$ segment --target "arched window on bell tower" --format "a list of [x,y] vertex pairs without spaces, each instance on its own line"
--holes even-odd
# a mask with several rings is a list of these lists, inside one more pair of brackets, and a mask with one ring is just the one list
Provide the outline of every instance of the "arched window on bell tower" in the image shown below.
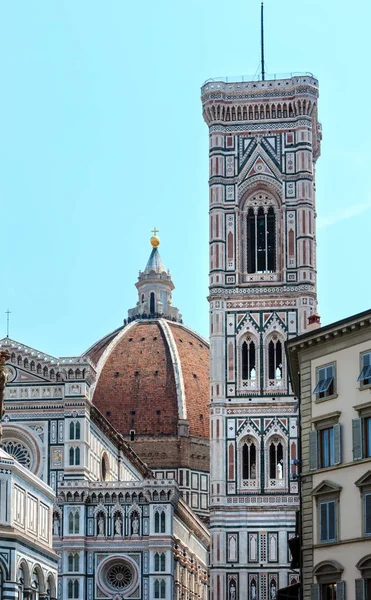
[[241,354],[242,378],[243,380],[247,380],[256,379],[256,358],[255,345],[253,341],[248,339],[242,343]]
[[151,315],[155,314],[155,296],[154,292],[151,292],[150,295],[150,313]]
[[275,272],[277,269],[276,244],[276,216],[275,209],[272,204],[268,205],[269,197],[265,195],[255,195],[252,199],[254,202],[254,207],[249,207],[247,211],[246,224],[246,269],[249,274]]
[[238,487],[240,493],[246,493],[246,489],[257,489],[260,485],[260,452],[258,440],[254,437],[250,435],[241,439],[238,445],[238,451],[237,455],[238,459]]
[[268,348],[268,375],[270,380],[282,380],[283,373],[282,354],[282,344],[280,340],[276,338],[272,338],[269,343]]

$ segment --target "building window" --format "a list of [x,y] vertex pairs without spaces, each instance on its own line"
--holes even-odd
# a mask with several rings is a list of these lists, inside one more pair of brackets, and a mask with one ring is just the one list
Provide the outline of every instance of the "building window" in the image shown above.
[[68,558],[68,571],[70,572],[74,572],[79,571],[80,559],[79,553],[69,553]]
[[257,456],[255,443],[249,437],[245,442],[242,447],[242,477],[245,481],[250,479],[255,480],[256,478],[256,460]]
[[68,592],[68,600],[72,599],[74,600],[79,598],[79,582],[76,578],[75,580],[70,579],[67,586]]
[[353,454],[353,460],[357,460],[368,457],[371,457],[371,416],[364,417],[358,418],[352,420],[352,432]]
[[165,553],[156,553],[154,563],[155,563],[154,568],[155,571],[158,572],[160,571],[163,572],[166,570],[166,557]]
[[357,380],[361,385],[361,389],[366,387],[371,386],[371,350],[362,354],[361,355],[361,369],[360,374]]
[[268,347],[268,369],[269,385],[279,385],[282,379],[283,373],[282,345],[282,343],[275,334],[269,342]]
[[255,345],[251,338],[248,338],[243,341],[241,348],[241,354],[242,380],[251,380],[256,381],[256,350]]
[[166,584],[165,580],[160,580],[156,579],[154,585],[154,595],[155,599],[165,599],[166,597]]
[[81,434],[81,427],[80,422],[76,421],[78,422],[70,422],[69,431],[70,436],[70,440],[80,440]]
[[71,510],[69,513],[68,522],[68,528],[69,534],[78,534],[79,532],[80,516],[78,511]]
[[371,557],[369,553],[368,555],[359,560],[355,567],[361,571],[362,579],[355,579],[355,596],[356,600],[370,600],[371,596]]
[[275,248],[276,242],[276,222],[275,213],[272,205],[267,211],[261,206],[256,213],[253,208],[248,209],[247,222],[247,233],[246,237],[247,243],[247,269],[248,273],[257,273],[272,272],[276,270],[276,252]]
[[345,582],[341,580],[343,568],[337,561],[329,560],[322,562],[315,567],[313,571],[317,579],[318,583],[311,586],[311,600],[345,600]]
[[317,395],[318,400],[330,398],[335,395],[335,365],[333,364],[332,364],[317,368],[316,379],[316,385],[313,391],[313,395]]
[[283,447],[281,442],[277,440],[271,442],[269,449],[269,476],[271,479],[282,480],[283,478]]
[[71,447],[69,451],[69,465],[71,466],[76,465],[76,466],[80,465],[80,449],[79,447],[73,448],[75,447]]
[[155,516],[155,533],[165,533],[166,525],[165,512],[163,511],[159,511],[161,512],[156,511]]
[[324,468],[335,464],[335,457],[334,434],[334,427],[323,429],[318,432],[319,440],[319,457],[320,467]]
[[337,508],[335,499],[331,501],[323,502],[319,502],[319,519],[320,541],[322,543],[328,542],[332,542],[336,541],[336,510]]
[[310,452],[309,461],[311,470],[337,465],[341,463],[341,425],[338,423],[327,427],[320,427],[310,432]]

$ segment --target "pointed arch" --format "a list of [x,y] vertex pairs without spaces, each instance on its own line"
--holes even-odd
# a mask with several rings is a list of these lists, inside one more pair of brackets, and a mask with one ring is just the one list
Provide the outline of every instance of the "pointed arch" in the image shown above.
[[273,431],[266,437],[264,447],[265,465],[266,481],[265,485],[267,490],[278,489],[285,489],[288,485],[288,446],[287,439],[283,431],[276,432],[279,427],[275,426]]
[[260,443],[257,437],[250,432],[248,434],[244,434],[238,442],[238,489],[245,492],[249,489],[259,489],[260,471]]
[[270,331],[266,336],[264,342],[264,358],[265,382],[264,386],[266,391],[271,391],[284,392],[287,387],[286,358],[284,349],[285,337],[285,333],[282,329],[276,318],[276,324],[271,323]]
[[259,381],[259,372],[258,368],[259,364],[258,355],[259,349],[258,338],[249,332],[241,335],[237,340],[237,346],[238,382],[238,386],[241,391],[251,389],[253,390],[258,389]]

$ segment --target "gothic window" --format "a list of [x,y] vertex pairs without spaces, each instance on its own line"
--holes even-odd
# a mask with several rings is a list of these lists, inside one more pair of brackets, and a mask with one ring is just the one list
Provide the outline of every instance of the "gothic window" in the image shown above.
[[67,588],[68,594],[68,599],[70,600],[74,600],[79,598],[79,582],[76,578],[75,580],[70,579],[68,582]]
[[53,380],[55,379],[55,372],[52,368],[50,372],[50,379]]
[[166,557],[165,553],[157,553],[155,554],[154,569],[156,572],[160,572],[158,571],[164,572],[166,569]]
[[151,292],[150,297],[150,313],[151,315],[155,314],[155,296],[154,292]]
[[166,582],[163,580],[157,580],[156,578],[154,585],[154,595],[155,599],[162,599],[166,598]]
[[72,510],[69,512],[68,521],[68,530],[69,534],[75,534],[79,533],[80,517],[79,511],[75,510],[76,511]]
[[165,533],[166,523],[165,512],[163,511],[156,511],[155,516],[155,533]]
[[22,364],[22,357],[19,355],[17,359],[17,364],[20,365]]
[[71,447],[69,451],[69,462],[70,466],[76,465],[76,466],[80,465],[80,448],[78,447],[75,448]]
[[11,355],[11,362],[15,363],[16,361],[16,357],[14,351]]
[[27,358],[25,358],[24,363],[24,368],[27,369],[28,369],[29,365],[29,362]]
[[241,348],[241,354],[242,380],[256,380],[256,351],[254,342],[248,337],[247,339],[243,341]]
[[270,479],[281,480],[283,479],[283,448],[282,443],[276,438],[269,444],[269,475]]
[[73,379],[74,377],[74,373],[72,369],[69,369],[68,374],[68,379]]
[[268,376],[270,380],[276,380],[276,382],[282,379],[283,374],[282,357],[282,344],[277,336],[273,336],[268,345]]
[[31,371],[35,371],[35,362],[33,361],[31,361],[30,365],[30,369]]
[[242,477],[244,480],[249,479],[256,479],[256,446],[254,442],[249,438],[247,438],[242,447]]
[[247,245],[247,269],[248,273],[257,273],[272,272],[276,270],[276,219],[274,209],[271,205],[267,210],[260,206],[257,211],[249,207],[247,218],[247,233],[246,237]]
[[48,376],[48,368],[45,366],[43,370],[43,376],[46,377]]
[[37,364],[37,373],[40,374],[41,374],[42,370],[41,364]]
[[81,426],[79,421],[75,422],[70,422],[69,431],[70,436],[70,440],[80,440],[81,436]]
[[79,571],[80,565],[80,558],[79,553],[75,552],[77,553],[69,553],[68,558],[68,571],[70,572],[74,572]]

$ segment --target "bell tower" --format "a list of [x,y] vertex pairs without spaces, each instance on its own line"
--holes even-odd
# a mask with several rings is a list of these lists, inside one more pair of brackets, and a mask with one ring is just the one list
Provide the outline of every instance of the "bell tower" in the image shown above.
[[320,152],[321,129],[317,119],[318,82],[310,73],[278,79],[267,77],[261,81],[244,81],[210,80],[203,85],[201,92],[204,119],[209,129],[210,201],[210,277],[209,282],[211,365],[211,448],[210,510],[211,514],[211,600],[275,600],[277,590],[293,582],[296,576],[289,571],[288,540],[295,532],[295,512],[298,508],[298,484],[295,478],[298,443],[295,404],[288,378],[284,347],[285,340],[305,332],[310,314],[316,313],[315,164]]

